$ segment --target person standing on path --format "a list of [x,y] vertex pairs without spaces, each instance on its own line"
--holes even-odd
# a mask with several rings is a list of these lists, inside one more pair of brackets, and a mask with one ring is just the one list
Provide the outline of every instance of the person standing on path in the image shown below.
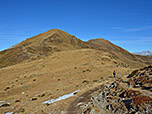
[[116,74],[115,70],[114,69],[113,76],[115,79]]

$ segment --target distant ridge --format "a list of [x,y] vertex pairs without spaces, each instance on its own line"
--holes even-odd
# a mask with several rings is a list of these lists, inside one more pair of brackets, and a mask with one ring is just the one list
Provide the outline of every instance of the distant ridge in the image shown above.
[[48,31],[32,37],[27,39],[16,45],[10,48],[0,52],[0,68],[9,66],[17,64],[23,62],[27,62],[49,56],[55,52],[71,50],[81,49],[85,48],[94,49],[109,53],[109,56],[112,58],[110,59],[114,58],[119,60],[130,65],[134,65],[139,63],[144,64],[150,64],[151,62],[151,58],[145,58],[138,56],[135,55],[120,47],[115,45],[109,41],[108,40],[100,39],[93,39],[86,42],[85,42],[66,32],[58,29],[52,29]]
[[152,55],[152,52],[150,51],[143,51],[141,52],[133,52],[133,54],[146,56]]

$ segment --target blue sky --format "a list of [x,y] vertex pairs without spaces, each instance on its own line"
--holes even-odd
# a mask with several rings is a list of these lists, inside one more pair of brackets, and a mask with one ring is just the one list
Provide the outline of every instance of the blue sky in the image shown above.
[[104,38],[111,41],[115,44],[124,48],[131,52],[148,50],[152,51],[152,0],[0,0],[0,50],[6,49],[28,38],[38,34],[49,30],[55,28],[63,30],[71,34],[84,41],[91,39],[100,38]]

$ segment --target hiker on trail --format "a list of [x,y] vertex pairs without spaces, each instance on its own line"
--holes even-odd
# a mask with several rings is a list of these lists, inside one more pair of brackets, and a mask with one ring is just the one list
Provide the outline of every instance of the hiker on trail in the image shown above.
[[114,79],[116,75],[115,69],[113,73]]

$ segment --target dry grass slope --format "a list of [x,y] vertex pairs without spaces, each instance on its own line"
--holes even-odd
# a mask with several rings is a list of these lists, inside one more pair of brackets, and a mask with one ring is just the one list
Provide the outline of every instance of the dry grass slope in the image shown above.
[[95,49],[106,52],[110,53],[111,58],[115,58],[121,61],[122,61],[130,66],[136,67],[139,66],[144,66],[146,64],[152,64],[152,60],[150,60],[150,57],[143,57],[134,55],[126,50],[120,47],[115,45],[109,41],[108,40],[100,39],[91,39],[93,40],[89,40],[88,43],[93,49]]
[[0,59],[1,63],[0,64],[0,68],[16,64],[20,63],[24,61],[29,61],[42,58],[43,57],[50,55],[54,52],[69,50],[79,49],[84,48],[88,48],[89,46],[84,42],[76,38],[76,37],[69,34],[63,31],[55,29],[53,29],[51,30],[28,39],[20,43],[9,49],[5,50],[1,52],[0,53]]
[[66,109],[73,100],[75,96],[49,105],[42,105],[42,101],[43,102],[47,100],[59,98],[59,97],[72,92],[76,90],[80,90],[76,96],[85,92],[92,88],[100,86],[102,84],[109,83],[115,81],[111,75],[114,69],[117,73],[117,78],[121,78],[129,73],[134,70],[134,68],[146,66],[148,64],[150,64],[151,60],[144,57],[139,56],[135,56],[123,49],[115,45],[108,41],[103,39],[93,40],[86,42],[84,42],[69,34],[63,31],[56,29],[54,29],[47,32],[38,35],[28,39],[24,41],[9,49],[0,52],[0,104],[0,113],[5,113],[10,112],[26,114],[27,113],[33,114],[54,113],[59,114]]
[[23,62],[32,61],[30,60],[35,60],[51,55],[52,53],[62,51],[79,49],[88,48],[96,49],[101,51],[108,52],[112,60],[112,58],[116,58],[126,64],[126,68],[128,66],[143,66],[146,64],[151,64],[152,62],[152,61],[151,57],[149,57],[137,56],[130,53],[122,48],[117,46],[106,40],[102,39],[97,39],[89,40],[88,42],[84,42],[74,36],[71,35],[64,31],[56,29],[53,29],[30,38],[8,49],[1,52],[0,53],[0,68],[9,66],[17,64]]

